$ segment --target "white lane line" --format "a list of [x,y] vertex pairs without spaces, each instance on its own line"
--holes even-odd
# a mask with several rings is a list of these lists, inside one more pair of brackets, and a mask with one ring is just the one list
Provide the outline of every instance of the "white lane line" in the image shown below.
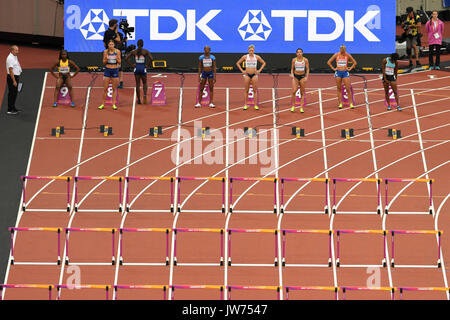
[[[428,172],[426,157],[425,158],[425,154],[423,151],[423,144],[421,131],[416,104],[414,93],[414,89],[410,89],[413,107],[416,124],[418,134],[419,142],[421,153],[424,170],[424,172]],[[433,200],[431,198],[430,208],[428,209],[432,210],[434,216],[435,213]],[[427,183],[428,195],[431,197],[430,183]],[[426,179],[429,179],[429,175],[427,173],[426,175]]]
[[[226,132],[225,159],[225,173],[226,179],[225,208],[225,212],[226,216],[231,215],[229,212],[229,189],[228,191],[229,185],[229,90],[227,87],[226,92],[226,123],[225,128]],[[227,288],[228,282],[228,247],[227,234],[225,233],[223,241],[224,241],[224,246],[225,250],[224,257],[224,288]],[[228,300],[228,295],[224,293],[224,300]],[[225,231],[227,227],[227,224],[225,224]]]
[[[91,88],[88,88],[86,99],[84,115],[80,141],[75,176],[78,176],[80,167],[77,165],[81,162],[81,158],[83,149],[84,138],[87,118],[89,103],[90,92]],[[63,252],[61,266],[60,274],[58,284],[61,285],[64,277],[65,263],[67,258],[67,253],[68,249],[65,241]],[[67,228],[70,228],[73,220],[76,214],[74,209],[75,183],[73,187],[72,197],[70,217]],[[68,240],[71,234],[66,234]],[[60,292],[58,292],[58,299],[60,296]]]
[[[444,260],[444,256],[442,250],[442,244],[441,247],[440,253],[441,259],[441,267],[443,275],[444,283],[444,287],[447,288],[449,287],[447,278],[445,265]],[[446,202],[450,197],[450,192],[440,204],[436,213],[435,218],[435,231],[439,230],[438,224],[438,220],[440,215],[441,210]],[[449,299],[450,301],[450,294],[447,289],[446,293],[448,301]],[[437,234],[436,239],[439,244],[439,239]]]

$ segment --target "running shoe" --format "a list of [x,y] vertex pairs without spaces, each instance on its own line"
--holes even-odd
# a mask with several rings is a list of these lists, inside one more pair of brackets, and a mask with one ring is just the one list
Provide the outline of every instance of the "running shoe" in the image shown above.
[[400,106],[397,106],[397,110],[399,111],[403,111],[402,110]]
[[352,108],[353,110],[354,106],[351,102],[350,107],[351,110]]
[[137,104],[141,104],[141,102],[139,98],[137,101]]
[[256,104],[254,107],[255,110],[259,110],[259,108]]
[[200,105],[202,104],[199,103],[195,104],[196,109],[197,108],[202,106]]
[[112,107],[113,110],[117,110],[119,108],[114,104]]
[[421,64],[419,60],[416,60],[416,66],[419,67],[421,66]]
[[104,109],[104,104],[103,104],[99,106],[98,109],[100,110]]
[[391,110],[391,105],[388,105],[387,108],[388,111]]
[[248,106],[246,105],[244,105],[243,110],[247,110],[248,108]]
[[209,107],[214,108],[215,108],[215,106],[212,102],[211,104],[210,102]]
[[119,89],[122,89],[123,87],[123,83],[122,80],[118,86]]
[[75,103],[72,101],[71,103],[71,107],[75,107]]
[[437,66],[436,65],[435,70],[440,70],[440,68],[441,67]]
[[295,106],[292,106],[290,110],[292,112],[296,111],[295,110]]
[[341,109],[342,109],[343,105],[341,104],[343,103],[339,104],[338,108]]
[[300,112],[303,113],[304,111],[302,107],[300,107]]
[[57,107],[57,103],[56,102],[51,106],[53,107]]
[[147,104],[147,96],[144,95],[143,102],[143,104]]
[[434,66],[430,66],[429,69],[429,70],[433,70],[434,68]]

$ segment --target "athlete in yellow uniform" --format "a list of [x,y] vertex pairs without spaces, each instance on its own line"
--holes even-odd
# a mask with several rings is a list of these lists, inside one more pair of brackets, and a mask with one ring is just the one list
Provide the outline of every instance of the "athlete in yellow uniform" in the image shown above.
[[[59,55],[59,59],[50,69],[51,73],[56,79],[56,85],[54,95],[54,102],[53,107],[57,107],[57,102],[58,94],[61,88],[64,84],[67,86],[72,102],[71,106],[75,108],[74,98],[72,88],[72,78],[76,76],[80,70],[80,69],[74,62],[69,59],[67,50],[61,50]],[[69,73],[72,67],[75,71],[73,76]],[[58,69],[58,73],[53,72],[56,69]]]

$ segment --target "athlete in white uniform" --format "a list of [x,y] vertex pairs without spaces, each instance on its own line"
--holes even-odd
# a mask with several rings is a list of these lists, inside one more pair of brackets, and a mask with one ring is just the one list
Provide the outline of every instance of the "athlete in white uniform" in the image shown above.
[[291,105],[291,112],[295,112],[295,96],[299,86],[300,88],[301,95],[300,104],[300,112],[304,112],[303,108],[305,99],[305,90],[306,82],[309,76],[309,63],[308,59],[303,56],[303,50],[299,48],[296,52],[296,57],[292,59],[291,66],[292,87],[293,91],[292,90]]
[[[264,60],[258,55],[254,54],[255,48],[253,44],[248,47],[248,54],[244,55],[240,58],[236,64],[240,71],[243,73],[244,77],[245,91],[244,89],[245,103],[243,109],[247,110],[248,106],[247,105],[248,95],[250,83],[251,83],[254,91],[255,99],[255,110],[259,110],[258,101],[258,74],[262,71],[266,64]],[[241,65],[245,60],[245,72],[241,66]],[[257,69],[257,65],[258,61],[261,65],[260,69]]]

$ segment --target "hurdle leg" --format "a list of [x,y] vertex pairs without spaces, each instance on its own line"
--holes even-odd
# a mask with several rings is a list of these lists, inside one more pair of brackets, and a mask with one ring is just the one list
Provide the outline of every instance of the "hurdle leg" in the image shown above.
[[112,265],[115,265],[115,229],[112,229]]
[[329,232],[329,253],[328,266],[331,267],[332,265],[332,235],[333,233],[331,229]]
[[388,200],[388,181],[389,180],[385,179],[385,214],[388,214],[389,203]]
[[381,189],[380,185],[381,181],[382,180],[378,179],[377,184],[377,214],[381,214],[381,206],[382,208],[381,201]]
[[[119,265],[123,265],[123,228],[119,229]],[[117,292],[117,288],[115,288],[116,293]]]
[[438,231],[438,256],[437,267],[440,268],[441,268],[441,233],[442,232]]
[[26,178],[24,177],[22,177],[22,200],[23,198],[22,211],[25,212],[26,210]]
[[119,181],[119,209],[118,209],[121,214],[122,210],[122,179],[120,176]]
[[181,204],[180,200],[181,198],[180,194],[181,186],[180,188],[181,183],[181,179],[179,177],[178,180],[178,184],[177,188],[178,192],[177,197],[177,208],[178,212],[181,212]]
[[69,265],[69,231],[70,230],[66,229],[66,237],[65,241],[66,251],[66,255],[65,264],[68,265]]
[[392,230],[391,236],[392,234],[392,253],[391,266],[394,267],[395,267],[394,260],[394,234],[395,234]]
[[277,180],[275,177],[274,182],[274,213],[277,213]]
[[228,230],[228,266],[231,266],[231,230]]
[[68,177],[67,180],[67,212],[70,212],[70,185],[70,177]]
[[340,233],[341,232],[337,231],[337,255],[336,266],[339,267],[340,267]]
[[432,180],[430,180],[429,183],[429,188],[430,192],[429,203],[430,203],[429,208],[429,213],[432,214],[433,214],[433,210],[432,195]]
[[283,230],[282,241],[282,266],[285,266],[286,265],[285,260],[285,252],[286,238],[286,234],[285,230]]
[[61,243],[60,245],[61,239],[61,230],[62,229],[58,228],[57,233],[57,248],[58,252],[57,265],[60,265],[61,263],[61,254],[60,256],[61,250]]
[[336,214],[336,181],[337,180],[333,179],[333,210],[332,208],[333,214]]
[[383,236],[383,259],[382,263],[383,267],[386,267],[387,265],[386,256],[387,258],[386,245],[387,247],[386,240],[386,231],[384,231]]
[[177,245],[176,247],[177,235],[177,230],[175,229],[173,230],[174,236],[174,259],[173,263],[175,267],[177,264],[176,251]]
[[275,239],[275,256],[274,265],[275,267],[278,266],[278,233],[276,229],[274,233]]
[[232,198],[232,178],[230,178],[229,182],[230,186],[229,191],[229,211],[231,214],[233,209]]
[[166,266],[170,265],[169,264],[169,231],[170,230],[166,229]]
[[78,210],[78,179],[76,176],[74,179],[74,208],[76,213]]
[[328,215],[329,210],[328,205],[328,179],[325,179],[325,207],[324,205],[325,211],[324,209],[326,215],[327,213]]
[[171,177],[171,191],[170,189],[171,197],[171,203],[170,212],[174,213],[174,184],[173,177]]
[[11,260],[10,264],[13,265],[14,263],[14,228],[10,228],[11,246]]
[[220,266],[223,266],[224,261],[223,257],[224,249],[224,238],[223,229],[221,229],[220,234],[221,234],[220,239]]
[[284,213],[284,179],[281,179],[281,194],[280,201],[281,199],[280,209],[281,213]]
[[226,188],[225,183],[225,178],[223,178],[222,181],[222,213],[225,213],[225,192]]

